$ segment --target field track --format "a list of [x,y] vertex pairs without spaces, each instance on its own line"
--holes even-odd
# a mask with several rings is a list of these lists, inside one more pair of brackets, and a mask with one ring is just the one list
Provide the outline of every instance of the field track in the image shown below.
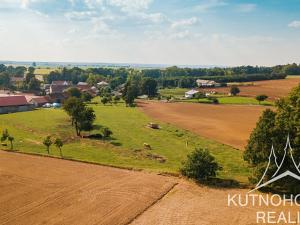
[[68,225],[116,224],[149,225],[185,225],[189,224],[198,225],[234,225],[256,224],[256,211],[290,211],[294,215],[298,208],[289,206],[271,207],[228,207],[227,199],[229,194],[246,194],[248,189],[240,189],[212,188],[197,185],[186,180],[173,177],[168,177],[142,172],[138,172],[50,158],[0,151],[0,224],[23,225],[51,224]]
[[246,144],[251,132],[255,126],[258,119],[261,114],[266,107],[259,106],[237,105],[215,105],[207,104],[185,103],[166,103],[154,101],[145,101],[143,102],[139,102],[140,109],[153,118],[176,125],[180,127],[191,131],[200,135],[217,141],[234,147],[242,150]]

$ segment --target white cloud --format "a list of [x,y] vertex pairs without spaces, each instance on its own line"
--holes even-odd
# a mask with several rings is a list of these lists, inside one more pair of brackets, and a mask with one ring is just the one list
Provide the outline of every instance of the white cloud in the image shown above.
[[190,31],[186,30],[185,30],[181,32],[171,33],[168,38],[171,39],[184,39],[190,36]]
[[176,21],[171,24],[171,28],[179,28],[189,26],[194,25],[198,23],[199,23],[199,19],[195,17],[192,17],[192,18],[180,20]]
[[251,12],[255,10],[257,6],[256,4],[240,4],[237,6],[237,10],[240,12]]
[[201,12],[205,12],[215,8],[226,6],[228,4],[225,1],[221,0],[206,0],[204,1],[200,4],[196,5],[194,8],[194,10]]
[[[85,3],[88,8],[93,9],[103,5],[103,0],[84,0]],[[69,1],[73,1],[75,0],[71,0]]]
[[94,11],[73,11],[65,13],[65,17],[70,20],[82,20],[91,19],[93,17],[97,16],[97,13]]
[[93,18],[92,21],[93,28],[91,33],[88,35],[86,36],[89,38],[101,37],[106,36],[115,37],[122,35],[118,33],[119,32],[115,30],[110,27],[104,20],[105,19],[99,18]]
[[148,9],[149,6],[152,2],[152,0],[107,0],[109,5],[114,6],[121,8],[122,11],[127,12],[136,12],[142,10]]
[[296,21],[292,21],[292,22],[288,24],[288,27],[295,28],[300,28],[300,21],[294,20]]

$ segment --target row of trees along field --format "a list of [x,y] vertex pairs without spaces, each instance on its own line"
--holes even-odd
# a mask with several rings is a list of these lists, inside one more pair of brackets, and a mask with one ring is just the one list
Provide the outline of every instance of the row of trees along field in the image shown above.
[[[300,65],[294,64],[289,64],[287,65],[279,65],[272,67],[244,66],[234,67],[228,67],[224,68],[220,67],[208,68],[180,68],[175,66],[162,69],[147,69],[117,68],[92,68],[84,69],[76,67],[70,68],[60,68],[44,76],[44,83],[50,83],[56,80],[64,80],[71,81],[75,84],[79,82],[87,82],[92,85],[94,85],[98,82],[104,80],[108,81],[112,89],[113,89],[120,85],[125,83],[129,75],[133,73],[138,73],[145,77],[151,78],[155,79],[160,87],[176,87],[189,88],[195,86],[195,80],[199,78],[204,79],[214,80],[221,83],[230,82],[255,81],[259,80],[282,79],[287,75],[300,75]],[[0,88],[13,88],[11,80],[12,77],[24,77],[34,73],[34,67],[27,68],[23,66],[19,66],[15,67],[11,66],[6,66],[0,63]],[[30,80],[34,78],[30,76],[26,79],[27,85],[17,88],[26,90],[34,89],[38,89],[39,85],[38,80],[32,80],[31,84],[29,85]]]

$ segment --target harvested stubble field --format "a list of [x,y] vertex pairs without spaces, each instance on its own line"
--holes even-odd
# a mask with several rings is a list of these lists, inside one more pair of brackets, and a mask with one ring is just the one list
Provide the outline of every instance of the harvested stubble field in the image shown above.
[[[240,96],[255,97],[260,94],[264,94],[268,96],[270,100],[274,100],[285,96],[290,92],[292,88],[296,87],[300,82],[300,76],[298,77],[289,77],[285,79],[279,80],[270,80],[262,81],[250,82],[254,84],[252,85],[238,85],[240,90]],[[223,93],[228,94],[230,91],[230,87],[221,87],[219,88],[212,88],[202,89],[200,90],[207,91],[215,91],[219,93]]]
[[157,175],[118,169],[62,160],[50,158],[11,153],[0,151],[0,225],[9,224],[13,225],[20,224],[24,225],[45,224],[74,224],[78,225],[83,224],[127,224],[148,207],[160,198],[176,184],[176,179]]
[[202,136],[209,138],[234,147],[240,149],[244,148],[251,132],[255,126],[258,119],[263,111],[267,107],[260,106],[238,105],[222,105],[200,104],[178,103],[168,103],[153,101],[145,101],[139,103],[140,109],[147,114],[155,119],[170,123],[191,131]]
[[244,189],[208,188],[179,178],[163,176],[149,173],[125,170],[51,158],[0,151],[0,224],[4,225],[69,224],[83,225],[94,224],[112,224],[157,225],[216,224],[229,225],[234,224],[239,225],[256,224],[256,211],[290,211],[294,215],[298,207],[281,206],[277,207],[240,207],[228,206],[227,199],[229,194],[246,194],[248,190]]

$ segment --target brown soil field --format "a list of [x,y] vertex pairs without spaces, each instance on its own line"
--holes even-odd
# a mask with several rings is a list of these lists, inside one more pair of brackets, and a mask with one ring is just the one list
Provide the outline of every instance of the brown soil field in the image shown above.
[[182,103],[168,103],[153,101],[144,101],[139,103],[140,109],[148,115],[158,120],[173,124],[193,132],[200,135],[234,147],[240,149],[244,148],[251,132],[255,126],[258,119],[263,111],[267,108],[262,106],[238,105],[218,105],[204,104]]
[[[240,91],[242,91],[238,94],[241,96],[245,96],[254,97],[260,94],[264,94],[268,96],[270,100],[274,100],[285,96],[290,92],[292,88],[296,87],[300,82],[300,75],[299,78],[290,78],[279,80],[272,80],[262,81],[250,82],[248,83],[252,83],[255,85],[247,86],[239,86]],[[219,93],[223,93],[228,94],[230,90],[230,87],[221,87],[219,88],[214,88],[202,89],[200,90],[209,91],[215,91]]]
[[159,175],[100,166],[57,159],[19,154],[0,151],[0,225],[9,224],[13,225],[58,224],[82,225],[93,224],[127,224],[172,188],[177,183],[175,179]]
[[[232,196],[241,194],[242,198],[249,192],[245,189],[241,189],[211,188],[197,185],[186,181],[182,181],[156,204],[151,207],[134,221],[133,221],[132,225],[209,225],[243,225],[266,224],[270,224],[274,221],[263,223],[261,219],[258,224],[256,216],[258,211],[263,212],[275,212],[276,216],[283,211],[286,217],[290,213],[292,221],[296,219],[298,210],[297,206],[291,206],[289,205],[276,207],[272,206],[259,205],[253,206],[249,204],[246,207],[236,206],[232,203],[229,207],[228,200],[228,195]],[[285,224],[283,223],[275,223],[278,224]]]
[[141,172],[132,171],[43,157],[0,151],[0,224],[27,225],[45,224],[68,225],[110,224],[157,225],[181,225],[194,224],[204,225],[208,224],[215,225],[239,225],[256,224],[256,211],[290,212],[293,217],[298,209],[296,206],[260,207],[246,206],[248,207],[228,206],[228,194],[246,194],[248,189],[238,189],[212,188],[201,186],[183,179]]

